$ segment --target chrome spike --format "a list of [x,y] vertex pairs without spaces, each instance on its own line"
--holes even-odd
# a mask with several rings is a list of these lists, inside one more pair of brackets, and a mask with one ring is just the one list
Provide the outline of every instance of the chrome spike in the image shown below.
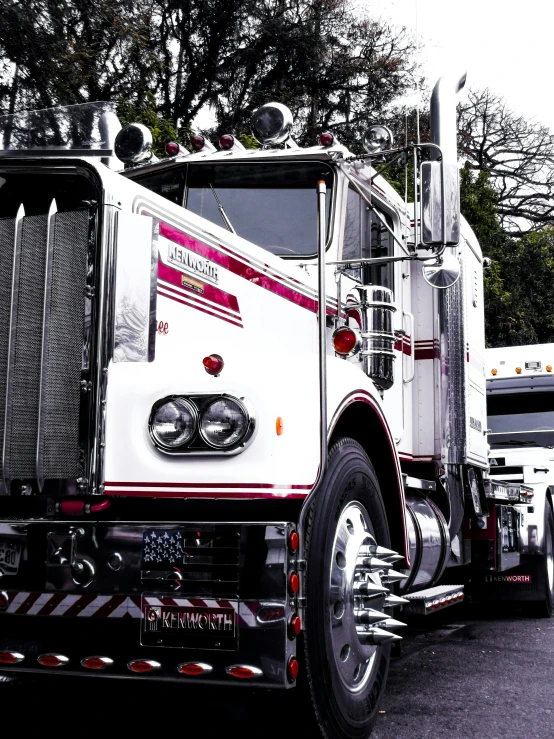
[[366,598],[372,598],[380,596],[385,596],[389,594],[390,590],[383,586],[375,584],[369,581],[358,581],[354,583],[354,588],[357,594],[362,595]]
[[394,553],[396,554],[388,555],[384,555],[385,562],[386,561],[390,563],[396,563],[402,561],[405,559],[403,555],[401,555]]
[[383,628],[388,629],[393,629],[405,627],[408,625],[396,619],[391,618],[387,618],[385,622],[379,625]]
[[386,547],[376,546],[373,552],[374,555],[383,558],[387,558],[393,556],[400,556],[396,551],[385,548]]
[[410,604],[410,601],[404,598],[391,594],[386,597],[385,602],[385,607],[394,607],[402,605],[406,605]]
[[400,582],[408,578],[408,576],[394,570],[389,570],[386,574],[383,579],[388,583],[393,583]]
[[364,634],[359,635],[362,640],[367,644],[374,645],[382,645],[391,642],[400,641],[402,637],[380,628],[375,627]]
[[361,624],[371,625],[381,622],[394,621],[394,619],[389,619],[387,615],[381,612],[371,608],[364,610],[359,610],[355,612],[357,622]]
[[380,570],[388,570],[393,568],[393,563],[390,563],[372,556],[373,557],[363,557],[359,565],[370,570],[370,572],[377,572]]

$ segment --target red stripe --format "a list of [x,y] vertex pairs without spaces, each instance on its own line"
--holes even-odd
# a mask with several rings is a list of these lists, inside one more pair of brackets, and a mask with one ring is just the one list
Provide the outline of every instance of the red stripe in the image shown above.
[[19,606],[15,612],[15,614],[20,615],[25,615],[42,593],[30,593],[20,606]]
[[186,294],[160,280],[158,283],[158,290],[163,290],[179,297],[185,300],[189,300],[213,312],[218,316],[222,314],[228,316],[236,321],[242,321],[240,315],[237,315],[228,310],[199,300],[196,293]]
[[264,493],[250,492],[244,493],[232,492],[186,491],[168,490],[152,492],[152,491],[132,489],[130,490],[110,490],[110,495],[114,496],[133,497],[176,498],[198,498],[202,497],[210,499],[222,498],[251,499],[267,499],[273,497],[278,498],[301,499],[305,498],[308,493],[286,493],[280,494],[268,492]]
[[279,484],[253,483],[202,483],[180,482],[151,482],[137,481],[123,482],[119,481],[117,482],[105,482],[105,486],[116,486],[125,487],[129,486],[138,487],[174,487],[197,488],[257,488],[280,489],[311,489],[313,484],[309,485],[287,484],[283,485]]
[[[237,297],[230,294],[208,283],[204,283],[204,287],[202,296],[225,308],[228,308],[239,313],[239,307]],[[188,291],[193,295],[199,294],[186,284],[182,282],[182,277],[183,273],[165,264],[160,259],[158,262],[158,278]]]
[[126,595],[117,595],[110,598],[110,600],[103,605],[94,613],[94,617],[107,617],[126,599]]
[[407,356],[411,356],[412,350],[411,343],[409,337],[405,338],[400,337],[395,343],[394,349],[401,352]]
[[425,360],[429,359],[440,358],[440,351],[437,346],[433,347],[420,347],[422,348],[416,346],[415,351],[415,360]]
[[211,311],[206,309],[202,307],[197,303],[193,304],[184,300],[180,300],[177,296],[169,295],[162,292],[158,289],[157,293],[162,296],[175,301],[186,306],[200,311],[214,317],[218,318],[235,326],[243,328],[242,324],[229,319],[224,316]]
[[[275,279],[252,266],[245,264],[234,257],[230,251],[226,254],[195,239],[191,236],[177,229],[162,221],[160,225],[160,234],[166,238],[185,247],[218,264],[232,273],[293,303],[312,312],[317,313],[318,309],[318,301],[303,294],[279,282]],[[335,315],[335,311],[327,306],[326,310],[327,314]]]
[[43,616],[47,616],[51,614],[54,609],[59,605],[66,596],[67,598],[67,593],[58,593],[53,595],[51,599],[38,611],[37,615]]
[[80,596],[80,598],[72,604],[64,614],[61,614],[65,617],[74,617],[78,615],[84,608],[94,601],[98,594],[92,594],[90,595],[86,595]]

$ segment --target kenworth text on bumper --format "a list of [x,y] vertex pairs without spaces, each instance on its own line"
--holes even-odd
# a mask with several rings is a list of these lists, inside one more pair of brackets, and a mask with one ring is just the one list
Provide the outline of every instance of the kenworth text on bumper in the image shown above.
[[[545,616],[553,612],[553,525],[551,488],[507,473],[516,462],[502,465],[507,474],[489,476],[481,249],[459,210],[455,106],[464,78],[438,80],[431,99],[431,142],[395,146],[389,129],[375,124],[364,136],[365,155],[353,155],[327,131],[312,148],[299,148],[292,139],[293,117],[281,103],[269,103],[256,110],[251,126],[260,148],[248,151],[229,133],[215,146],[198,134],[191,138],[191,152],[171,141],[164,160],[153,157],[150,131],[137,123],[122,128],[110,104],[100,103],[24,113],[0,119],[0,667],[3,672],[82,676],[271,688],[274,701],[301,700],[305,717],[329,739],[369,736],[386,682],[392,644],[400,640],[401,612],[425,615],[455,605],[465,598],[528,600]],[[400,198],[382,175],[394,163],[414,172],[410,200]]]

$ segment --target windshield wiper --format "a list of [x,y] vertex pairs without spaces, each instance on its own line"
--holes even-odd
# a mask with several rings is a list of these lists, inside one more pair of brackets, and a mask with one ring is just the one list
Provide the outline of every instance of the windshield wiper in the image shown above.
[[231,223],[220,201],[214,188],[210,182],[209,186],[213,194],[215,199],[218,206],[219,211],[225,224],[230,232],[237,234]]

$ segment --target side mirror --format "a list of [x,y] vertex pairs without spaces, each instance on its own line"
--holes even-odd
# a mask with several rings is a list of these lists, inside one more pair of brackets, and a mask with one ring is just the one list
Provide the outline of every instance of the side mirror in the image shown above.
[[445,77],[439,79],[434,88],[431,99],[430,113],[431,125],[431,141],[440,148],[440,154],[436,149],[432,149],[432,161],[423,163],[421,169],[421,242],[429,246],[454,246],[459,242],[460,232],[460,212],[459,179],[457,161],[456,96],[465,84],[466,78],[465,73],[459,80]]

